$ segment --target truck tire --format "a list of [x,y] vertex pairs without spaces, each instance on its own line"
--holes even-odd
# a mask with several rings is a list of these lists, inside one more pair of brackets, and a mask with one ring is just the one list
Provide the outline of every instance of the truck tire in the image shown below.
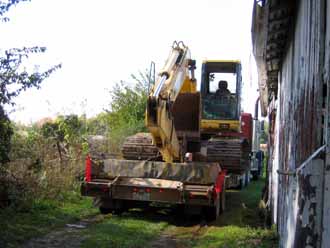
[[244,183],[242,178],[240,178],[239,181],[238,189],[241,190],[244,188]]
[[108,214],[112,212],[112,209],[111,208],[99,207],[99,209],[100,213],[104,215]]
[[225,196],[226,192],[225,191],[225,186],[220,194],[219,198],[220,202],[220,207],[219,211],[220,209],[220,214],[222,214],[225,210]]
[[245,176],[246,178],[246,186],[248,186],[250,182],[250,173],[251,172],[247,171]]
[[123,212],[126,212],[122,209],[115,209],[112,211],[113,215],[119,215],[119,217],[122,213],[123,215]]
[[[217,199],[216,204],[213,206],[209,206],[205,208],[205,216],[207,221],[216,221],[220,215],[220,200],[221,199]],[[220,198],[220,194],[219,197]]]

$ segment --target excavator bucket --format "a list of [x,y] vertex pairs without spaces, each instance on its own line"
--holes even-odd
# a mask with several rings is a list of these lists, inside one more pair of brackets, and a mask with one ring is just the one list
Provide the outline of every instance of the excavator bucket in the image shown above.
[[199,142],[200,140],[200,121],[201,117],[200,112],[201,106],[200,99],[200,93],[198,92],[196,93],[183,93],[179,94],[173,107],[172,112],[174,119],[175,128],[179,139],[185,139],[187,143],[187,152],[198,152],[200,148]]

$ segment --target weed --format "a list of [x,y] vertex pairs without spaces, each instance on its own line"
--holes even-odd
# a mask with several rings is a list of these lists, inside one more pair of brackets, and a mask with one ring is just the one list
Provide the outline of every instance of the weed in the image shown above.
[[160,232],[167,226],[167,222],[158,222],[140,218],[134,217],[130,215],[125,216],[121,216],[123,217],[110,216],[102,223],[94,226],[84,233],[87,235],[87,239],[83,243],[82,247],[102,247],[125,248],[144,248],[152,240],[159,236]]
[[277,247],[277,236],[274,228],[270,229],[265,229],[264,220],[260,216],[260,210],[258,206],[261,196],[261,190],[265,181],[261,179],[257,182],[253,182],[246,188],[240,191],[234,190],[228,190],[226,202],[231,204],[226,206],[226,211],[221,215],[219,220],[211,225],[205,232],[197,236],[186,233],[178,236],[184,247],[205,248],[220,247],[233,248],[240,247],[244,248],[261,247]]
[[1,226],[0,233],[0,246],[16,246],[20,243],[28,239],[45,234],[55,228],[62,226],[66,223],[73,221],[76,221],[84,217],[97,213],[97,210],[92,206],[91,199],[81,197],[75,193],[68,193],[67,197],[71,201],[67,200],[63,201],[39,199],[32,202],[31,207],[22,212],[12,206],[4,209],[0,213]]

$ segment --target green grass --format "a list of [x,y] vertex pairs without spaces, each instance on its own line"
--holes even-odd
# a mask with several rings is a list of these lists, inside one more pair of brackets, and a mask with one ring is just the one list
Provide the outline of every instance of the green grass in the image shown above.
[[277,237],[274,229],[268,229],[264,227],[264,221],[260,216],[260,211],[258,207],[264,182],[262,179],[256,182],[253,182],[246,188],[242,190],[230,190],[227,194],[227,208],[220,218],[217,222],[209,223],[207,227],[199,229],[195,224],[189,225],[181,225],[179,220],[176,220],[174,216],[165,213],[164,215],[146,210],[142,211],[131,211],[120,217],[108,215],[103,222],[91,226],[88,230],[83,231],[87,238],[82,242],[82,247],[105,247],[140,248],[150,246],[151,241],[157,239],[162,232],[176,237],[179,247],[208,248],[217,247],[235,248],[238,247],[248,248],[257,247],[278,247]]
[[62,201],[48,200],[40,200],[33,203],[31,208],[19,211],[13,208],[14,207],[1,210],[0,215],[0,222],[1,226],[0,231],[0,247],[6,246],[11,247],[16,247],[21,243],[31,238],[43,235],[56,228],[60,227],[69,222],[78,220],[84,217],[95,214],[97,213],[97,209],[93,207],[90,198],[82,197],[76,192],[72,192],[67,194],[66,198]]
[[254,181],[246,188],[240,191],[236,190],[231,190],[227,192],[226,203],[227,201],[226,211],[222,214],[217,222],[211,223],[211,227],[205,229],[205,231],[195,235],[188,233],[181,234],[177,237],[181,240],[183,247],[205,248],[220,247],[232,248],[241,247],[245,248],[256,247],[278,247],[277,238],[275,230],[265,228],[264,221],[260,216],[261,210],[257,207],[261,198],[261,191],[265,181],[261,179],[256,182]]
[[260,228],[242,227],[230,225],[223,227],[212,227],[207,230],[207,232],[197,239],[191,240],[189,247],[202,248],[223,247],[230,248],[245,247],[243,248],[262,247],[266,248],[273,247],[277,247],[276,237],[274,231]]
[[155,219],[149,218],[148,214],[144,215],[139,214],[135,214],[131,212],[131,213],[124,215],[120,217],[108,215],[102,223],[93,226],[84,232],[88,239],[83,241],[82,247],[88,248],[89,247],[133,248],[137,248],[148,247],[149,242],[151,241],[159,236],[159,235],[168,225],[166,222]]
[[[96,222],[80,233],[84,238],[82,242],[82,247],[143,248],[150,247],[151,242],[159,237],[162,232],[176,237],[178,247],[185,248],[189,247],[198,248],[222,247],[231,248],[241,247],[245,248],[256,247],[278,247],[275,230],[264,228],[264,220],[260,217],[262,212],[258,207],[264,180],[251,183],[248,187],[242,190],[231,190],[227,192],[226,201],[226,210],[216,222],[208,223],[208,227],[199,228],[198,223],[186,225],[184,221],[178,219],[173,215],[165,210],[154,210],[150,209],[129,211],[121,216],[106,215],[101,222]],[[11,208],[3,210],[0,214],[0,247],[7,245],[11,247],[17,246],[24,241],[36,236],[41,236],[54,229],[62,227],[65,223],[73,222],[86,216],[96,214],[99,209],[92,207],[91,198],[80,197],[79,193],[69,193],[63,201],[39,201],[34,203],[32,208],[25,212],[17,212]]]

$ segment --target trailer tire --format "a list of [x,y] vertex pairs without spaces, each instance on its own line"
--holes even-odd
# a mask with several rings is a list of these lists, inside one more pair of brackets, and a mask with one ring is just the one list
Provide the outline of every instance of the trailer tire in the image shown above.
[[241,190],[244,188],[244,183],[242,178],[240,178],[239,181],[238,189]]
[[99,209],[100,213],[104,215],[108,214],[112,212],[112,209],[111,208],[99,207]]
[[124,214],[122,213],[126,211],[122,208],[117,208],[119,209],[115,209],[111,212],[115,215],[119,215],[120,216],[122,214]]
[[220,208],[220,214],[222,214],[225,210],[225,196],[226,192],[225,191],[225,186],[220,194],[219,198],[220,204],[219,202]]
[[247,171],[245,176],[246,178],[246,186],[248,186],[250,182],[250,173],[251,172]]
[[[205,212],[206,220],[209,221],[216,221],[220,215],[220,199],[217,199],[216,202],[215,206],[210,206],[205,208]],[[219,196],[220,198],[220,195]]]
[[253,179],[254,181],[258,181],[259,177],[260,176],[256,173],[253,173]]

